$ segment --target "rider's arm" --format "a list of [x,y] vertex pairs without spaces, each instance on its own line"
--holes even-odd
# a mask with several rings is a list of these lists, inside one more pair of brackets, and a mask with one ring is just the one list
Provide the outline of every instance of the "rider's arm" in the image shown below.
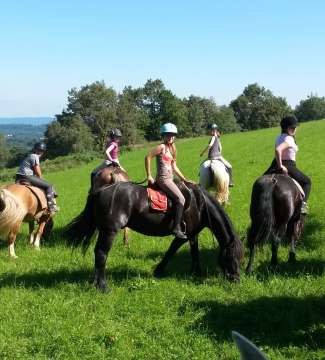
[[154,183],[154,180],[151,173],[151,162],[152,158],[153,158],[162,152],[164,144],[161,144],[150,151],[145,158],[145,168],[147,176],[147,179],[149,183]]
[[282,153],[285,149],[289,148],[289,144],[288,143],[284,141],[276,147],[275,152],[275,156],[278,168],[285,172],[287,172],[287,168],[282,164]]
[[41,170],[40,165],[34,165],[33,167],[33,171],[36,176],[40,178],[41,178],[42,174],[41,175]]
[[213,135],[212,137],[208,145],[209,146],[206,146],[200,154],[200,157],[203,156],[203,155],[207,150],[211,148],[214,143],[215,139],[215,138]]
[[113,144],[111,144],[106,150],[105,152],[108,160],[112,162],[114,162],[112,161],[119,162],[117,161],[112,159],[111,155],[110,154],[112,150],[113,150],[115,145]]

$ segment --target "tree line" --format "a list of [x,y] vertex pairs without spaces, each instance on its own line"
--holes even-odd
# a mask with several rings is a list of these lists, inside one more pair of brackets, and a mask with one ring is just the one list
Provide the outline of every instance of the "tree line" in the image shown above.
[[[127,86],[120,94],[111,87],[107,87],[103,81],[97,81],[79,88],[73,88],[68,93],[67,106],[47,127],[45,134],[48,149],[47,156],[53,158],[70,154],[103,150],[109,129],[115,127],[120,128],[123,134],[122,145],[130,146],[145,141],[156,140],[160,138],[159,129],[164,122],[171,122],[175,124],[179,131],[178,137],[194,137],[206,135],[209,123],[217,123],[222,133],[252,130],[277,126],[284,114],[295,114],[299,121],[307,121],[325,118],[325,99],[312,94],[302,101],[293,110],[288,104],[285,98],[276,96],[269,90],[255,83],[249,84],[237,98],[231,101],[228,106],[218,106],[213,98],[206,98],[192,95],[187,98],[179,98],[168,89],[160,79],[153,80],[149,79],[143,87],[135,88]],[[8,154],[3,137],[0,137],[0,150],[2,155],[0,161],[4,166],[8,159]]]

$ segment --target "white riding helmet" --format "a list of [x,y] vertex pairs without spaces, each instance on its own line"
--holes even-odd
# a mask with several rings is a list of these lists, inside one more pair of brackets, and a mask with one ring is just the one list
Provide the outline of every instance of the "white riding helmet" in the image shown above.
[[178,132],[177,128],[174,124],[170,123],[167,123],[163,124],[160,128],[160,134],[164,134],[168,133],[175,134],[175,136]]

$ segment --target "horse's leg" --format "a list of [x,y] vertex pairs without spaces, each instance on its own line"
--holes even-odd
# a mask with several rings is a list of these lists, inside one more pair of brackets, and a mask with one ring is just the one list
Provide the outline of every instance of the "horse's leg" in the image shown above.
[[129,248],[129,228],[125,227],[123,231],[123,242],[125,247]]
[[188,241],[187,239],[181,239],[177,237],[175,237],[160,263],[157,265],[154,271],[154,275],[159,277],[160,276],[162,275],[165,268],[167,264],[170,259],[182,245]]
[[198,235],[195,235],[189,239],[191,254],[192,260],[191,273],[198,276],[202,273],[199,260],[199,256],[198,239]]
[[33,245],[34,243],[34,235],[35,237],[34,230],[34,221],[30,221],[29,224],[29,241],[30,245]]
[[253,270],[253,264],[255,256],[256,249],[255,245],[256,246],[255,242],[257,237],[257,227],[255,224],[251,224],[253,225],[249,228],[248,235],[248,245],[250,253],[249,260],[249,261],[246,268],[246,274],[251,274]]
[[40,223],[36,233],[35,239],[33,244],[36,250],[40,250],[40,240],[44,230],[46,222],[44,221]]
[[8,245],[9,257],[14,259],[18,258],[15,253],[15,251],[14,244],[16,239],[17,233],[19,231],[11,230],[8,235],[8,237],[7,241]]
[[251,274],[253,270],[253,265],[256,249],[255,250],[255,245],[253,242],[249,244],[249,249],[250,253],[249,260],[248,264],[246,268],[246,274]]
[[95,256],[95,270],[94,285],[101,291],[106,292],[111,290],[107,286],[106,282],[105,267],[108,254],[112,246],[114,238],[116,234],[116,231],[111,231],[107,233],[101,230],[99,233],[96,245],[94,250]]
[[294,263],[296,260],[296,255],[295,246],[297,239],[296,233],[297,235],[296,229],[297,223],[291,223],[289,224],[288,225],[287,234],[286,234],[288,239],[290,243],[289,255],[288,262]]
[[288,262],[292,263],[296,262],[296,258],[295,245],[296,242],[294,237],[293,236],[291,237],[290,246]]
[[274,239],[272,239],[272,253],[271,264],[274,268],[275,267],[278,265],[278,259],[277,255],[278,251],[279,242]]

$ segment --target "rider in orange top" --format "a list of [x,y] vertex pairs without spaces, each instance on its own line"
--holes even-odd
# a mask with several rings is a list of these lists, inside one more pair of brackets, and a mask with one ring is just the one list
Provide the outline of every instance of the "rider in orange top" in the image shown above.
[[[177,133],[177,129],[175,125],[170,123],[166,123],[160,127],[160,132],[163,137],[163,143],[151,150],[145,158],[145,166],[149,185],[156,183],[166,194],[172,198],[176,211],[174,222],[173,234],[174,234],[179,238],[186,239],[187,237],[185,233],[181,229],[181,223],[185,201],[185,199],[182,193],[173,180],[173,176],[174,172],[182,181],[188,181],[178,168],[176,162],[176,156],[175,137]],[[156,156],[157,166],[157,173],[156,180],[154,180],[151,174],[151,160]]]

